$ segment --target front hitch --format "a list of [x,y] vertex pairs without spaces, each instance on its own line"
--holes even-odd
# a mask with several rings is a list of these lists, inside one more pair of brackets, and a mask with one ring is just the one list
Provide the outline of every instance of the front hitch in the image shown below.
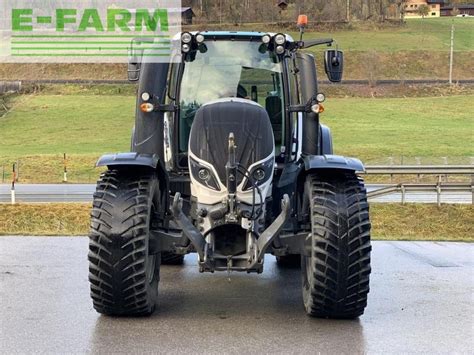
[[182,210],[182,201],[180,193],[176,193],[173,200],[172,209],[172,213],[174,218],[176,222],[179,226],[186,237],[190,240],[199,256],[199,261],[202,266],[205,266],[208,262],[207,258],[208,254],[207,244],[205,238],[201,233],[194,225],[185,215]]
[[237,222],[238,218],[236,211],[236,202],[237,180],[237,173],[236,152],[236,148],[234,134],[231,132],[228,139],[228,159],[227,163],[225,167],[226,173],[226,184],[228,191],[229,212],[227,216],[227,221],[233,223]]
[[[253,238],[248,241],[248,249],[246,254],[235,256],[225,256],[226,260],[226,270],[235,270],[251,272],[252,271],[262,272],[264,255],[268,247],[279,234],[281,230],[287,221],[291,211],[291,206],[289,197],[286,193],[281,200],[281,212],[269,227],[262,233],[258,237],[258,239]],[[200,271],[207,271],[222,270],[222,267],[214,264],[216,260],[224,258],[224,256],[218,255],[214,255],[210,249],[210,245],[199,230],[195,227],[191,220],[182,212],[182,200],[179,193],[176,193],[172,205],[172,212],[175,220],[184,234],[191,242],[199,256]],[[242,266],[233,265],[234,261],[239,261],[244,262]]]
[[291,211],[291,205],[289,197],[286,193],[281,200],[281,211],[277,218],[273,222],[259,237],[256,243],[257,245],[257,257],[252,261],[250,269],[256,268],[257,264],[262,264],[264,255],[268,247],[279,233],[288,219]]

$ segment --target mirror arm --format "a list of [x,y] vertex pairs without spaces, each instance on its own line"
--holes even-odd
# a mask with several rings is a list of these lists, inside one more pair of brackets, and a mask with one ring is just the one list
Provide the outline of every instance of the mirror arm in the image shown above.
[[298,50],[299,49],[304,49],[309,48],[315,46],[322,45],[326,45],[331,46],[334,41],[334,40],[330,38],[325,38],[327,39],[315,39],[311,40],[301,41],[296,42]]
[[155,108],[154,111],[157,112],[175,112],[178,110],[178,106],[173,104],[164,105],[158,104],[154,106],[156,107]]
[[306,105],[289,105],[288,107],[288,111],[289,113],[300,112],[306,112]]
[[310,98],[306,104],[298,105],[289,105],[288,107],[288,111],[289,113],[298,112],[310,113],[312,112],[311,108],[315,103],[316,105],[317,101],[316,96],[314,96]]

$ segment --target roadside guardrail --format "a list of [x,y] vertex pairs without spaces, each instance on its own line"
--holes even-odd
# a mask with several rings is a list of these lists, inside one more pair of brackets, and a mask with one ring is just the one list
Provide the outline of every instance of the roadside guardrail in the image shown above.
[[[367,183],[369,200],[388,195],[400,194],[402,204],[413,199],[413,193],[418,194],[425,199],[424,193],[432,195],[428,199],[434,199],[432,194],[436,193],[436,201],[439,206],[442,202],[442,194],[449,194],[448,203],[469,203],[469,193],[471,197],[471,201],[474,205],[474,164],[472,165],[449,165],[435,166],[411,165],[401,166],[389,165],[367,166],[364,174],[368,176],[383,175],[417,175],[417,180],[423,175],[430,175],[438,179],[430,183],[423,182],[417,183],[410,182],[390,183]],[[66,183],[53,185],[61,188],[48,190],[48,185],[38,185],[42,187],[37,189],[32,185],[20,185],[20,191],[15,192],[19,169],[17,164],[14,163],[11,178],[11,185],[2,185],[0,191],[0,201],[6,202],[11,201],[14,205],[18,200],[18,196],[22,200],[27,196],[33,202],[45,202],[58,200],[71,202],[80,201],[90,201],[95,184],[70,184]],[[470,180],[458,181],[446,181],[447,176],[462,176],[470,176]],[[67,172],[65,159],[64,164],[64,173]],[[399,201],[396,196],[390,202]]]
[[[406,192],[436,192],[437,196],[437,205],[441,206],[441,194],[446,191],[457,192],[467,192],[472,194],[472,204],[474,204],[474,165],[443,165],[439,166],[433,165],[402,165],[398,166],[386,165],[378,166],[366,166],[365,175],[389,175],[393,178],[393,175],[436,175],[438,178],[436,183],[410,183],[406,184],[402,183],[387,185],[379,189],[368,192],[368,198],[373,198],[395,193],[401,193],[401,203],[404,204],[406,200]],[[449,175],[467,175],[471,177],[471,182],[443,182],[441,177]]]

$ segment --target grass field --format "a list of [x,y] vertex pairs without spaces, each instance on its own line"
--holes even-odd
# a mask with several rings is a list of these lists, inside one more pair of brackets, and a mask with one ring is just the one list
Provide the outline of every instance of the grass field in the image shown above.
[[474,155],[474,96],[448,96],[450,97],[400,98],[390,98],[366,99],[354,98],[332,99],[327,102],[327,110],[323,116],[323,121],[331,127],[333,131],[335,150],[343,155],[356,155],[368,162],[377,162],[382,158],[392,156],[397,157],[404,156],[408,158],[420,157],[426,160],[436,157],[468,157]]
[[[8,182],[12,162],[20,161],[20,182],[60,182],[62,178],[63,163],[62,154],[68,153],[69,182],[94,182],[99,172],[93,169],[94,162],[101,154],[109,152],[128,151],[131,131],[133,124],[135,99],[131,96],[108,92],[102,96],[80,90],[70,90],[68,95],[38,94],[18,96],[8,104],[12,107],[8,114],[0,118],[0,169],[6,169],[5,177]],[[469,157],[474,156],[474,95],[454,95],[450,96],[411,98],[380,98],[344,97],[328,99],[322,121],[332,128],[336,154],[360,157],[367,163],[387,163],[392,157],[395,163],[414,163],[417,156],[423,164],[443,163],[442,157],[448,157],[449,163],[470,163]]]
[[[444,205],[440,208],[433,205],[424,205],[371,204],[372,233],[373,239],[386,240],[425,240],[474,241],[474,227],[471,222],[474,218],[474,207],[467,205]],[[0,204],[0,235],[87,235],[89,227],[89,216],[90,204],[21,204],[15,206]]]

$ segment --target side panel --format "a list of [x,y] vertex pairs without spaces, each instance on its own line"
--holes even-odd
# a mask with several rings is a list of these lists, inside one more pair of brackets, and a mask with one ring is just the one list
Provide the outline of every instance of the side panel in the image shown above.
[[332,136],[330,128],[328,126],[321,124],[320,127],[320,147],[321,151],[320,154],[327,155],[332,155],[333,153],[333,149]]
[[140,106],[143,102],[141,98],[142,93],[146,92],[153,96],[153,102],[157,104],[164,104],[167,88],[168,71],[170,66],[169,63],[144,63],[141,68],[137,99],[137,104],[134,134],[132,141],[132,152],[148,154],[156,154],[161,161],[164,161],[164,146],[163,142],[164,136],[164,112],[160,112],[144,113],[140,110]]
[[159,164],[159,160],[157,156],[149,154],[129,153],[120,153],[116,154],[112,154],[104,155],[100,158],[96,164],[97,167],[106,166],[137,166],[148,167],[152,169],[156,169]]
[[303,158],[304,166],[306,171],[316,169],[336,169],[354,171],[362,172],[366,170],[365,169],[363,163],[358,159],[354,158],[350,158],[336,155],[323,155],[319,156],[304,156]]

